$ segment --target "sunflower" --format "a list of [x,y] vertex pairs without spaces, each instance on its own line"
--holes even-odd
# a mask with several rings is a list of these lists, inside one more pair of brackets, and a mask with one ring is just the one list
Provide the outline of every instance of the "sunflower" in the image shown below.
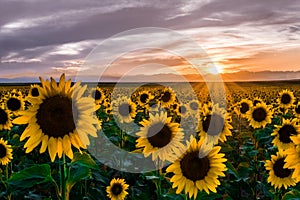
[[73,152],[71,146],[72,145],[80,151],[80,148],[86,148],[86,145],[89,145],[89,140],[88,135],[95,137],[97,137],[97,131],[95,126],[98,126],[98,119],[93,115],[94,111],[94,102],[92,98],[82,96],[87,86],[81,86],[79,81],[71,87],[71,80],[65,81],[65,76],[63,73],[58,84],[52,77],[51,82],[48,80],[44,81],[41,77],[40,79],[42,84],[39,97],[31,100],[32,106],[28,108],[28,110],[22,112],[20,117],[16,118],[12,123],[19,124],[28,124],[27,128],[25,129],[20,138],[21,141],[28,137],[29,138],[23,147],[26,148],[26,153],[30,152],[41,143],[40,153],[46,152],[47,147],[52,162],[54,162],[57,153],[59,158],[61,158],[64,152],[71,160],[73,157]]
[[201,139],[202,139],[206,138],[208,142],[212,142],[217,145],[219,139],[222,142],[227,141],[226,136],[231,136],[232,134],[230,130],[232,127],[229,122],[230,122],[230,117],[224,108],[220,108],[218,104],[212,105],[212,111],[207,103],[203,107],[203,113],[200,119],[200,120],[198,128]]
[[267,105],[263,102],[259,103],[257,103],[256,106],[252,107],[247,113],[247,118],[253,128],[259,128],[263,127],[264,128],[267,124],[271,123],[272,113],[272,112]]
[[139,148],[143,148],[143,153],[145,157],[147,157],[152,154],[152,160],[154,161],[158,159],[158,158],[163,161],[168,159],[168,160],[172,161],[177,155],[178,150],[184,148],[184,146],[181,142],[184,136],[183,131],[179,126],[179,124],[171,121],[171,117],[167,117],[167,112],[162,112],[154,114],[153,116],[150,112],[148,121],[145,119],[140,123],[142,126],[136,134],[139,138],[135,141],[137,142],[136,147]]
[[179,104],[177,107],[177,111],[178,115],[182,118],[187,118],[189,116],[190,112],[190,110],[187,104]]
[[13,158],[12,154],[12,150],[11,145],[8,145],[6,140],[5,142],[1,137],[0,140],[0,163],[3,165],[7,165]]
[[279,98],[277,100],[278,104],[279,102],[280,107],[287,108],[288,108],[293,105],[293,104],[295,100],[294,94],[290,91],[286,90],[283,90],[283,91],[279,93]]
[[101,88],[97,86],[96,89],[92,90],[92,94],[91,94],[92,96],[95,100],[95,104],[101,104],[105,98],[105,96],[104,92]]
[[300,181],[300,145],[298,145],[293,147],[292,147],[285,151],[286,156],[287,155],[285,159],[285,163],[284,168],[293,169],[294,171],[292,177],[293,178],[298,182]]
[[139,106],[143,108],[147,108],[149,107],[148,103],[151,102],[149,101],[155,97],[147,90],[143,90],[139,92],[137,96],[137,102]]
[[190,111],[194,113],[198,113],[200,108],[200,104],[198,100],[193,100],[189,102],[188,101],[188,106]]
[[204,143],[200,142],[202,141],[197,142],[191,135],[190,142],[187,142],[187,146],[184,154],[176,161],[167,168],[166,172],[170,173],[170,172],[174,173],[174,174],[169,181],[173,183],[172,187],[175,188],[177,187],[176,193],[178,194],[182,191],[189,195],[190,199],[193,195],[196,200],[198,191],[204,191],[209,194],[210,191],[215,192],[218,185],[220,185],[220,181],[218,179],[219,176],[225,176],[224,171],[226,171],[226,167],[224,163],[226,160],[224,157],[225,155],[219,152],[221,148],[220,146],[216,146],[211,148],[203,147]]
[[255,97],[253,101],[253,106],[255,106],[260,103],[263,103],[263,100],[261,98]]
[[4,109],[4,105],[1,105],[0,108],[0,131],[3,130],[10,130],[13,125],[12,126],[11,117],[11,112],[8,110]]
[[172,88],[168,87],[169,88],[165,88],[162,92],[160,98],[160,102],[163,107],[168,107],[172,105],[176,99],[176,97],[175,93]]
[[291,136],[296,135],[300,133],[300,125],[297,125],[297,123],[298,119],[295,118],[291,120],[287,119],[283,119],[283,121],[282,125],[275,125],[276,129],[274,131],[271,135],[275,137],[272,142],[272,143],[280,149],[285,150],[289,148],[294,146],[294,144],[290,137]]
[[30,89],[28,93],[27,98],[37,98],[40,94],[40,86],[36,84],[34,84],[30,86]]
[[112,200],[124,200],[128,193],[127,191],[126,191],[129,187],[128,183],[127,185],[124,179],[117,178],[113,178],[110,183],[110,185],[106,187],[107,196]]
[[5,100],[6,109],[10,110],[11,111],[13,115],[17,116],[20,111],[24,110],[24,105],[25,105],[23,100],[22,95],[16,95],[16,93],[9,93],[7,98]]
[[299,120],[300,118],[300,102],[298,102],[294,107],[293,112],[294,116],[298,118]]
[[117,99],[112,101],[112,114],[117,118],[120,123],[129,123],[133,121],[135,116],[136,116],[136,104],[132,102],[130,98],[124,97],[120,97]]
[[251,108],[253,106],[251,101],[247,99],[242,99],[241,101],[237,103],[237,104],[234,108],[235,111],[237,115],[239,115],[243,118],[245,118],[247,115],[246,114]]
[[282,153],[284,152],[280,150],[281,151],[277,152],[277,155],[273,155],[271,156],[271,160],[267,160],[265,164],[265,168],[269,171],[269,175],[268,179],[267,179],[269,183],[276,188],[281,189],[279,188],[284,187],[286,190],[289,186],[293,186],[297,184],[296,183],[295,179],[292,178],[293,170],[285,168],[284,165],[286,164],[285,160],[286,158],[286,154]]

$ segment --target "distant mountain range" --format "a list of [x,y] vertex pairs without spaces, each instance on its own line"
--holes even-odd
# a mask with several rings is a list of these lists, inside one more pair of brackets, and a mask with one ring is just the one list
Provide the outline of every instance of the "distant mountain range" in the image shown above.
[[[253,81],[261,81],[284,80],[293,80],[300,79],[300,71],[262,71],[258,72],[242,71],[232,73],[226,73],[218,75],[208,74],[204,76],[206,81],[219,81],[221,80],[225,82],[244,81],[248,82]],[[180,82],[188,80],[191,82],[201,82],[205,79],[199,75],[190,74],[183,77],[179,75],[173,74],[160,74],[156,75],[144,75],[128,76],[121,80],[119,77],[101,77],[100,82],[116,82],[120,81],[129,82],[175,82],[180,81]],[[16,83],[28,83],[39,82],[38,77],[21,77],[17,78],[11,78],[13,79],[5,78],[0,78],[0,83],[7,83],[11,84]],[[99,77],[95,78],[83,77],[81,80],[84,82],[88,82],[91,80],[98,80]]]

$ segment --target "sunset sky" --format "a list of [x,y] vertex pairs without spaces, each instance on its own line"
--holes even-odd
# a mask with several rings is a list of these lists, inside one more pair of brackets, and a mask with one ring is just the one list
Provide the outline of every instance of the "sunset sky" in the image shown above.
[[[205,65],[203,73],[232,73],[246,70],[251,72],[266,71],[300,71],[300,0],[199,0],[165,1],[129,0],[125,1],[93,0],[80,1],[66,0],[55,1],[35,0],[0,0],[0,71],[0,78],[18,78],[22,80],[36,81],[38,76],[49,77],[57,77],[64,72],[67,76],[72,77],[82,74],[86,77],[99,77],[99,73],[105,71],[104,75],[108,81],[110,77],[121,77],[128,72],[132,75],[136,76],[141,74],[149,76],[165,74],[171,75],[175,70],[177,74],[191,76],[196,72],[183,55],[175,55],[171,50],[180,48],[190,53],[190,57],[200,59],[195,54],[181,45],[181,41],[177,41],[167,33],[153,32],[139,32],[135,35],[127,35],[122,32],[138,28],[149,27],[163,28],[177,33],[194,41],[206,55],[205,62],[208,58],[216,67],[210,70],[210,65]],[[84,68],[86,62],[99,46],[113,36],[117,47],[130,46],[131,52],[124,52],[121,57],[116,57],[115,49],[107,49],[99,53],[99,62],[97,67]],[[110,59],[114,60],[107,69],[106,61]],[[154,48],[147,49],[147,42],[151,44]]]

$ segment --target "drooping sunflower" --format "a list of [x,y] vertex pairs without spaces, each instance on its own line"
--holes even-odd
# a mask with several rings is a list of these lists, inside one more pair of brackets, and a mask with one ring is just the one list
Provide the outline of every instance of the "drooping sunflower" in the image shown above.
[[279,150],[281,151],[277,152],[277,155],[273,155],[271,156],[271,160],[267,160],[265,164],[265,167],[268,172],[269,170],[269,175],[268,179],[267,179],[270,184],[276,188],[281,189],[279,188],[284,187],[286,190],[289,186],[293,186],[297,184],[296,183],[295,179],[292,178],[293,170],[285,168],[284,165],[286,164],[285,159],[286,159],[286,155],[283,151]]
[[169,88],[165,88],[162,92],[160,98],[160,104],[164,107],[168,107],[172,105],[176,99],[176,96],[174,90],[172,88],[168,87]]
[[0,164],[5,165],[7,165],[13,158],[12,154],[12,150],[11,145],[8,145],[6,140],[5,142],[2,137],[1,139],[0,137]]
[[131,99],[124,96],[123,97],[119,97],[118,99],[112,101],[112,113],[120,123],[129,123],[133,121],[135,116],[136,116],[136,105],[135,103],[131,101]]
[[226,171],[226,167],[224,163],[227,159],[224,158],[225,154],[219,153],[221,146],[217,146],[210,148],[203,147],[204,143],[201,141],[197,142],[196,139],[191,136],[190,140],[187,144],[185,152],[181,157],[167,168],[166,172],[174,174],[169,181],[173,183],[172,187],[175,188],[177,187],[176,193],[178,194],[184,191],[191,199],[192,195],[196,199],[198,191],[204,191],[209,194],[210,191],[215,192],[218,185],[220,185],[220,181],[218,179],[219,176],[223,177],[226,175],[222,172]]
[[124,179],[117,178],[113,178],[110,183],[110,185],[106,187],[107,196],[112,200],[124,200],[125,198],[128,194],[128,192],[126,191],[129,187],[128,183],[127,185]]
[[32,105],[26,110],[20,113],[22,115],[14,120],[13,123],[18,124],[28,124],[27,128],[25,129],[20,138],[21,141],[28,137],[29,137],[23,148],[26,148],[26,153],[29,153],[41,143],[40,153],[46,152],[47,147],[52,163],[55,159],[57,153],[59,158],[61,158],[64,152],[71,160],[73,157],[73,152],[71,146],[72,145],[80,151],[80,147],[86,149],[86,146],[89,145],[89,140],[88,135],[95,137],[97,137],[97,132],[98,120],[94,115],[94,102],[92,98],[82,96],[87,86],[81,86],[79,81],[72,86],[71,85],[71,79],[66,82],[64,73],[60,78],[59,85],[51,76],[51,81],[47,80],[45,81],[40,77],[42,85],[39,97],[31,100]]
[[298,145],[293,147],[292,147],[285,151],[284,153],[287,155],[285,159],[285,163],[284,167],[289,169],[293,169],[294,170],[292,176],[296,181],[297,182],[299,182],[300,180],[300,145]]
[[5,103],[6,107],[5,108],[11,111],[12,114],[16,116],[18,115],[20,111],[24,110],[24,105],[25,105],[23,100],[22,95],[17,95],[14,93],[9,93],[6,99],[5,98]]
[[288,108],[293,105],[293,104],[295,100],[295,98],[293,92],[287,90],[283,90],[283,91],[279,93],[279,99],[278,97],[277,101],[280,106],[280,107],[287,108]]
[[291,120],[287,119],[283,119],[283,121],[282,125],[275,125],[276,129],[274,131],[271,135],[275,137],[272,142],[272,143],[280,149],[285,150],[289,148],[294,146],[294,144],[290,137],[291,136],[295,135],[300,134],[300,125],[297,125],[298,119],[295,118]]
[[245,118],[247,115],[246,114],[251,108],[253,106],[251,101],[247,99],[242,99],[241,101],[237,103],[237,104],[234,108],[235,111],[237,115],[239,115],[243,118]]
[[152,161],[159,159],[163,161],[167,160],[172,161],[180,155],[176,155],[179,150],[184,148],[184,146],[181,142],[184,136],[181,128],[179,128],[179,124],[171,121],[172,117],[167,117],[167,112],[161,112],[154,115],[149,114],[149,120],[145,119],[140,123],[142,126],[136,135],[140,137],[136,140],[137,144],[136,145],[137,148],[143,148],[143,153],[145,157],[152,155]]
[[218,104],[213,105],[211,111],[207,105],[206,103],[203,107],[203,112],[201,117],[200,118],[199,124],[198,128],[201,139],[202,139],[206,138],[209,143],[212,142],[212,143],[217,144],[219,139],[222,143],[223,142],[227,140],[226,137],[232,135],[231,131],[232,127],[229,122],[230,122],[230,117],[224,108],[220,108]]
[[13,125],[12,126],[11,117],[11,112],[3,107],[5,106],[3,105],[1,105],[0,108],[0,131],[3,130],[10,130]]
[[263,102],[256,104],[256,106],[253,106],[247,113],[247,118],[249,122],[250,126],[251,126],[254,128],[259,128],[263,127],[264,128],[267,124],[271,123],[272,114],[273,114],[270,108]]

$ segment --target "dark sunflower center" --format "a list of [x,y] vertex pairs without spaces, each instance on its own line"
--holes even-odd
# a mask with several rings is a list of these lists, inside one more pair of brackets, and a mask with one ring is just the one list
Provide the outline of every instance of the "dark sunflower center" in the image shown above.
[[149,97],[149,95],[144,93],[140,96],[140,100],[142,103],[146,103]]
[[194,102],[191,102],[190,104],[190,108],[195,111],[198,110],[198,103]]
[[284,104],[289,104],[291,101],[291,96],[290,95],[285,93],[285,95],[284,93],[281,97],[281,102]]
[[122,193],[122,188],[121,184],[117,183],[116,183],[112,186],[111,191],[112,193],[117,196],[118,195]]
[[300,114],[300,105],[297,105],[295,109],[295,112],[298,114]]
[[94,92],[94,96],[95,100],[100,100],[102,95],[101,96],[101,92],[97,90],[95,91]]
[[38,88],[32,88],[31,92],[31,96],[35,97],[39,96],[39,92]]
[[165,102],[169,102],[171,98],[171,93],[167,91],[167,92],[164,93],[162,97],[162,101]]
[[267,113],[265,109],[263,108],[257,108],[253,111],[252,116],[252,117],[255,121],[260,122],[264,121],[266,119],[267,115]]
[[297,132],[293,126],[291,125],[285,125],[283,126],[282,126],[278,132],[279,134],[279,140],[284,143],[290,143],[293,141],[290,138],[290,136],[298,134],[297,133]]
[[4,158],[6,155],[7,151],[6,147],[2,144],[0,144],[0,158]]
[[[52,136],[56,138],[61,137],[63,138],[63,136],[68,134],[71,132],[73,132],[76,127],[74,121],[77,121],[77,111],[76,109],[72,109],[72,100],[66,97],[58,96],[54,96],[44,100],[41,104],[37,112],[37,122],[40,126],[40,127],[44,134],[48,135],[50,137]],[[74,112],[74,117],[73,115]]]
[[259,100],[254,100],[253,103],[254,106],[257,106],[255,105],[262,102]]
[[203,130],[208,134],[213,136],[217,135],[223,131],[224,127],[224,118],[217,114],[212,114],[214,115],[209,115],[205,117],[207,118],[203,121],[202,126]]
[[207,175],[209,171],[210,167],[210,163],[208,158],[207,157],[201,158],[199,158],[199,151],[195,152],[188,153],[184,156],[180,162],[180,166],[183,176],[190,180],[195,181],[204,179]]
[[148,130],[147,137],[147,138],[149,142],[153,147],[157,147],[160,148],[165,146],[171,141],[172,137],[172,132],[168,126],[162,123],[158,123],[151,125]]
[[179,107],[179,111],[181,114],[185,114],[187,111],[187,110],[185,106],[181,106]]
[[7,101],[7,105],[8,109],[12,111],[16,111],[20,109],[21,107],[21,103],[19,99],[15,98],[11,97],[13,98],[11,98]]
[[179,104],[173,104],[172,107],[174,109],[176,109],[178,105]]
[[291,169],[288,169],[284,168],[284,163],[285,165],[284,159],[286,158],[280,158],[282,159],[278,159],[274,164],[273,167],[274,173],[277,177],[284,178],[288,177],[291,173],[292,172]]
[[250,108],[248,104],[244,102],[242,103],[241,104],[240,112],[243,114],[245,114],[249,109]]
[[0,108],[0,124],[4,125],[4,123],[5,125],[8,120],[8,116],[6,112],[4,112],[6,111]]
[[118,109],[119,109],[119,112],[121,116],[127,116],[131,113],[132,109],[131,111],[131,107],[128,103],[124,103],[120,105]]

